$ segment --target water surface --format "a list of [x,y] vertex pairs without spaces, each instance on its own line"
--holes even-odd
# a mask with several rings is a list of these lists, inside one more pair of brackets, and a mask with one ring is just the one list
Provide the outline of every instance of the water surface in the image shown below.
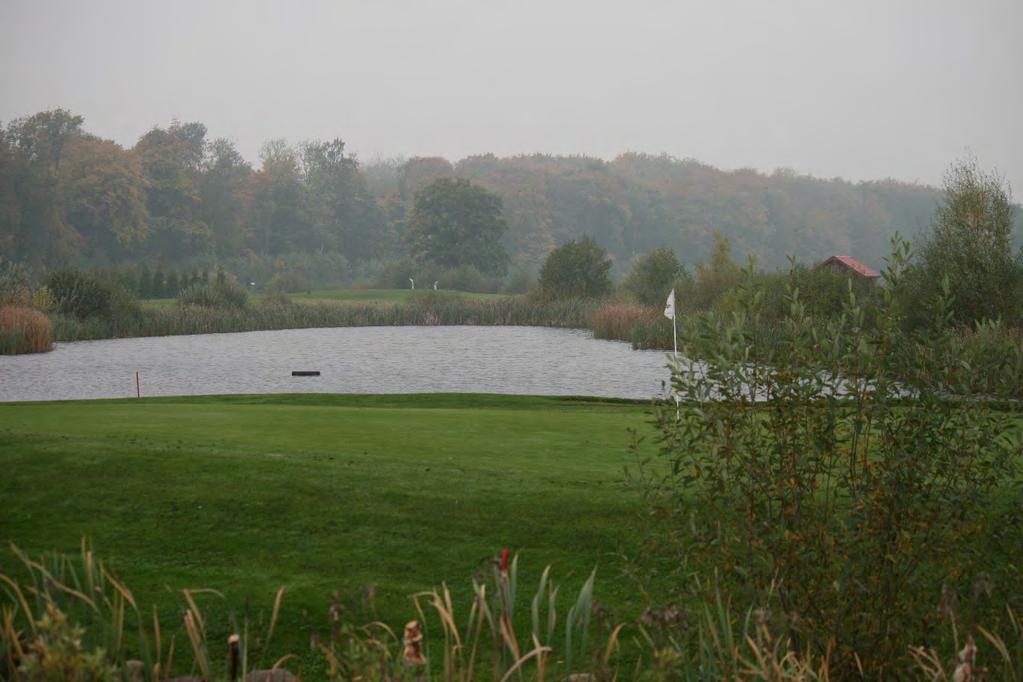
[[[297,392],[376,393],[466,392],[617,397],[646,399],[662,394],[661,382],[668,378],[667,357],[662,351],[633,351],[627,343],[595,340],[588,331],[530,327],[422,326],[309,329],[123,339],[62,343],[51,353],[0,357],[0,401],[134,397],[136,372],[140,372],[142,396]],[[291,377],[292,370],[320,370],[320,377]]]

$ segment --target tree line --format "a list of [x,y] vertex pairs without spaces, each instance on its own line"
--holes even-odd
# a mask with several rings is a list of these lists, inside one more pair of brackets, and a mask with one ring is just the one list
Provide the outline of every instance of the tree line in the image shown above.
[[[610,161],[580,156],[473,156],[454,163],[437,157],[360,163],[341,139],[290,144],[278,138],[263,144],[257,166],[249,163],[230,140],[211,137],[203,123],[177,122],[145,132],[131,149],[89,133],[81,116],[56,108],[0,125],[0,252],[8,259],[39,266],[143,264],[199,271],[228,263],[237,274],[273,275],[273,261],[316,262],[312,270],[333,270],[377,272],[386,264],[431,248],[413,221],[418,193],[441,179],[464,180],[493,194],[495,199],[476,198],[484,208],[498,206],[501,224],[490,231],[503,251],[490,242],[464,261],[483,271],[502,271],[507,265],[536,271],[553,248],[588,235],[611,256],[615,275],[625,274],[636,257],[660,246],[671,248],[685,265],[706,260],[712,252],[715,232],[725,236],[739,253],[754,253],[765,268],[784,268],[789,254],[810,263],[833,253],[847,253],[878,266],[895,231],[912,236],[929,225],[940,195],[935,188],[892,181],[858,183],[818,179],[785,171],[766,175],[748,169],[726,172],[689,160],[629,153]],[[1017,211],[1013,229],[1018,240],[1023,228]]]

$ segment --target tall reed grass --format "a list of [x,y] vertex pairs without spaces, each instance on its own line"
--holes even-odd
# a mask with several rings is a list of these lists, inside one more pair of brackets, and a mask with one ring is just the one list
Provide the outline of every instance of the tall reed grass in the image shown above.
[[[305,664],[318,672],[312,679],[394,682],[419,680],[516,682],[634,680],[699,680],[821,682],[835,678],[829,651],[796,650],[765,610],[749,608],[740,616],[722,596],[684,609],[646,610],[635,623],[603,621],[594,600],[595,573],[588,577],[565,612],[558,608],[560,589],[546,569],[531,594],[519,581],[518,561],[504,553],[492,562],[490,579],[474,578],[469,602],[458,606],[447,586],[411,595],[416,618],[406,623],[401,636],[384,622],[356,623],[350,617],[354,611],[335,601],[329,606],[330,635],[314,639]],[[251,633],[248,622],[231,624],[231,635],[224,641],[212,641],[207,633],[220,628],[200,605],[202,596],[219,595],[214,590],[181,590],[180,622],[167,622],[140,606],[128,586],[114,576],[83,540],[78,556],[50,555],[35,560],[12,545],[18,572],[0,574],[0,678],[30,682],[61,679],[92,680],[165,680],[186,673],[189,680],[292,680],[288,667],[302,675],[303,662],[294,655],[268,656],[283,607],[284,589],[276,592],[265,633]],[[930,647],[914,647],[908,679],[973,682],[985,679],[1023,680],[1023,625],[1009,608],[1007,638],[979,626],[962,638],[953,623],[954,652],[944,654]]]
[[118,337],[179,335],[301,328],[372,326],[437,325],[516,325],[585,328],[598,303],[582,300],[536,303],[522,297],[504,297],[484,300],[425,292],[415,296],[408,303],[318,302],[296,302],[282,296],[269,297],[257,304],[240,307],[216,307],[182,304],[157,308],[145,308],[136,317],[111,322],[95,318],[83,320],[61,315],[52,316],[59,341],[71,341]]
[[30,308],[10,306],[0,307],[0,354],[10,355],[15,354],[46,352],[52,350],[54,342],[54,332],[52,323],[45,314]]

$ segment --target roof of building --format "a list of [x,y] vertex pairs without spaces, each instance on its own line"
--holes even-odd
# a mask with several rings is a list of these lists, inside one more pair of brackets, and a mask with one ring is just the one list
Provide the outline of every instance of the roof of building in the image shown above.
[[847,268],[864,277],[869,278],[876,278],[880,277],[880,273],[854,258],[842,255],[833,255],[817,266],[819,267],[834,263]]

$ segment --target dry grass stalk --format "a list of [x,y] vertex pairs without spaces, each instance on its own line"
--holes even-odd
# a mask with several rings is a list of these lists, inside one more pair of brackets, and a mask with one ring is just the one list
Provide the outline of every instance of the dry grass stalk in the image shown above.
[[54,342],[54,336],[51,322],[44,314],[34,309],[21,307],[6,306],[0,308],[0,354],[15,354],[45,352],[52,350]]

